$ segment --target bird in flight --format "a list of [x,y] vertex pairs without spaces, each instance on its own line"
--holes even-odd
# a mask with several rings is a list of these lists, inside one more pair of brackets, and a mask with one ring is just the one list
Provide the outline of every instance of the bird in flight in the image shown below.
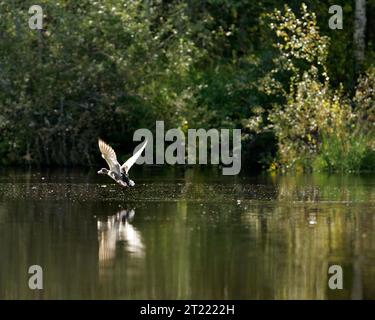
[[140,156],[145,148],[147,144],[147,139],[139,150],[122,165],[120,166],[119,162],[118,162],[116,154],[112,147],[105,143],[103,140],[99,139],[98,142],[99,148],[103,158],[104,158],[107,163],[109,167],[109,170],[105,168],[100,169],[97,173],[100,174],[107,175],[117,182],[120,185],[124,187],[132,187],[135,185],[134,181],[130,179],[128,174],[130,169]]

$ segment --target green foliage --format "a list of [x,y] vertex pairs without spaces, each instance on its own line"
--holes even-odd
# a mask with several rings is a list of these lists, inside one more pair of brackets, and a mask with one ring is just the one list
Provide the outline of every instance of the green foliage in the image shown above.
[[359,78],[359,82],[356,88],[355,96],[353,100],[355,105],[355,110],[358,116],[358,122],[357,127],[361,130],[366,133],[373,134],[375,130],[375,67],[370,67],[365,73],[364,75]]
[[[0,164],[30,163],[51,165],[92,164],[97,158],[97,136],[110,141],[117,150],[131,152],[133,131],[142,127],[153,129],[156,120],[164,120],[167,127],[196,128],[241,128],[243,132],[243,151],[247,159],[244,167],[278,165],[308,169],[321,168],[336,170],[333,152],[329,152],[329,144],[336,145],[335,139],[344,139],[346,143],[360,141],[367,151],[354,151],[362,157],[360,169],[372,167],[374,114],[374,92],[373,45],[375,41],[371,17],[375,15],[373,1],[368,3],[367,58],[365,65],[370,67],[355,86],[352,45],[353,17],[353,1],[344,0],[344,30],[328,29],[329,7],[334,1],[307,0],[301,8],[301,14],[296,14],[300,1],[288,0],[285,7],[275,0],[257,2],[220,0],[162,1],[136,0],[132,1],[110,0],[103,1],[43,0],[38,2],[44,9],[44,31],[30,30],[28,26],[28,9],[34,1],[0,1]],[[358,150],[356,146],[337,144],[336,153]]]
[[[375,83],[375,68],[370,68],[364,75],[360,77],[353,100],[354,106],[354,110],[346,115],[342,120],[342,123],[349,123],[352,125],[337,128],[328,134],[323,135],[323,137],[320,150],[313,163],[313,168],[317,170],[336,171],[342,171],[346,172],[355,171],[371,171],[375,170]],[[352,121],[347,121],[349,117]]]
[[374,140],[374,136],[370,137],[366,135],[358,135],[360,136],[348,135],[343,139],[334,133],[329,136],[323,138],[321,148],[319,153],[313,161],[313,168],[318,171],[338,171],[347,172],[358,171],[375,170],[375,150],[369,149],[369,144]]
[[[327,70],[328,44],[328,38],[320,35],[316,20],[316,16],[308,11],[306,5],[302,4],[300,19],[286,5],[284,12],[277,10],[265,17],[271,20],[270,26],[275,32],[279,41],[276,45],[281,54],[274,59],[275,68],[268,73],[261,81],[261,88],[270,95],[280,94],[284,96],[286,102],[282,104],[274,104],[265,121],[265,116],[253,117],[250,121],[250,127],[256,130],[271,130],[275,133],[278,143],[278,162],[283,168],[309,170],[316,169],[339,170],[360,170],[366,168],[372,156],[371,136],[368,127],[373,125],[373,90],[374,78],[372,74],[362,78],[358,87],[356,96],[354,100],[358,106],[356,110],[352,110],[351,103],[342,93],[342,89],[336,90],[330,86]],[[289,88],[285,86],[285,82],[280,81],[286,74],[290,77]]]
[[29,29],[27,9],[33,2],[10,2],[1,4],[3,32],[0,47],[1,84],[2,89],[0,93],[1,135],[0,151],[4,162],[21,162],[25,159],[32,159],[37,163],[55,164],[89,163],[96,154],[96,140],[99,135],[116,143],[130,144],[134,128],[152,127],[158,118],[172,124],[175,119],[174,102],[182,90],[180,84],[188,74],[193,61],[199,60],[204,54],[192,40],[195,31],[185,14],[185,6],[181,4],[158,6],[146,6],[144,1],[70,1],[42,1],[46,15],[43,32]]
[[332,94],[326,86],[315,79],[310,77],[306,72],[304,79],[296,85],[295,93],[290,95],[286,105],[282,107],[275,107],[273,111],[269,116],[269,119],[278,139],[279,145],[280,162],[287,167],[292,167],[302,161],[305,168],[310,169],[311,162],[320,150],[323,135],[329,135],[335,132],[344,135],[350,128],[352,115],[350,105],[337,94]]

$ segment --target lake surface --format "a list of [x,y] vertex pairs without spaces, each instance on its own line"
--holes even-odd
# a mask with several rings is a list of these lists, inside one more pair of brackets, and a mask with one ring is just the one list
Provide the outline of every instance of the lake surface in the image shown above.
[[[256,176],[241,175],[234,177],[222,176],[219,170],[147,167],[135,169],[131,174],[137,185],[131,189],[122,189],[108,178],[85,169],[72,171],[24,171],[14,170],[0,171],[0,299],[341,299],[375,299],[375,175],[274,175],[267,173]],[[343,271],[343,290],[331,290],[328,286],[329,277],[328,270],[330,265],[340,265]],[[28,269],[33,264],[43,268],[43,290],[30,290]]]

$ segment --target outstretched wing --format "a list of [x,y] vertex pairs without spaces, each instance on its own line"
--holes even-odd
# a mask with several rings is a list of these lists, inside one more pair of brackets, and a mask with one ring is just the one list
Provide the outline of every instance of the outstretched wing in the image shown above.
[[120,166],[117,160],[116,154],[112,147],[110,146],[100,139],[98,141],[99,148],[101,152],[103,158],[104,158],[108,165],[110,170],[118,174],[120,174]]
[[140,156],[145,148],[147,144],[147,140],[146,140],[142,147],[130,158],[121,166],[121,170],[124,171],[125,171],[126,175],[128,173],[130,169]]

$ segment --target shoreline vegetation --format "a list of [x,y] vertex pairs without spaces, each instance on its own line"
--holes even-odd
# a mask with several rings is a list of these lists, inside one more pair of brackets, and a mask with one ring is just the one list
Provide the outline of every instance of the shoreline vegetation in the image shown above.
[[[92,166],[101,161],[97,147],[98,136],[110,142],[122,158],[134,150],[133,133],[142,127],[155,132],[155,121],[164,121],[166,130],[178,128],[186,134],[189,129],[242,129],[242,169],[317,172],[360,172],[375,171],[375,2],[367,0],[365,12],[357,7],[361,1],[343,0],[343,29],[329,29],[328,22],[330,18],[329,5],[320,1],[287,1],[285,6],[274,0],[265,2],[210,0],[192,0],[187,3],[176,1],[120,0],[104,1],[40,0],[44,15],[42,30],[31,30],[28,25],[30,1],[0,2],[0,166]],[[360,20],[368,18],[365,29]]]

